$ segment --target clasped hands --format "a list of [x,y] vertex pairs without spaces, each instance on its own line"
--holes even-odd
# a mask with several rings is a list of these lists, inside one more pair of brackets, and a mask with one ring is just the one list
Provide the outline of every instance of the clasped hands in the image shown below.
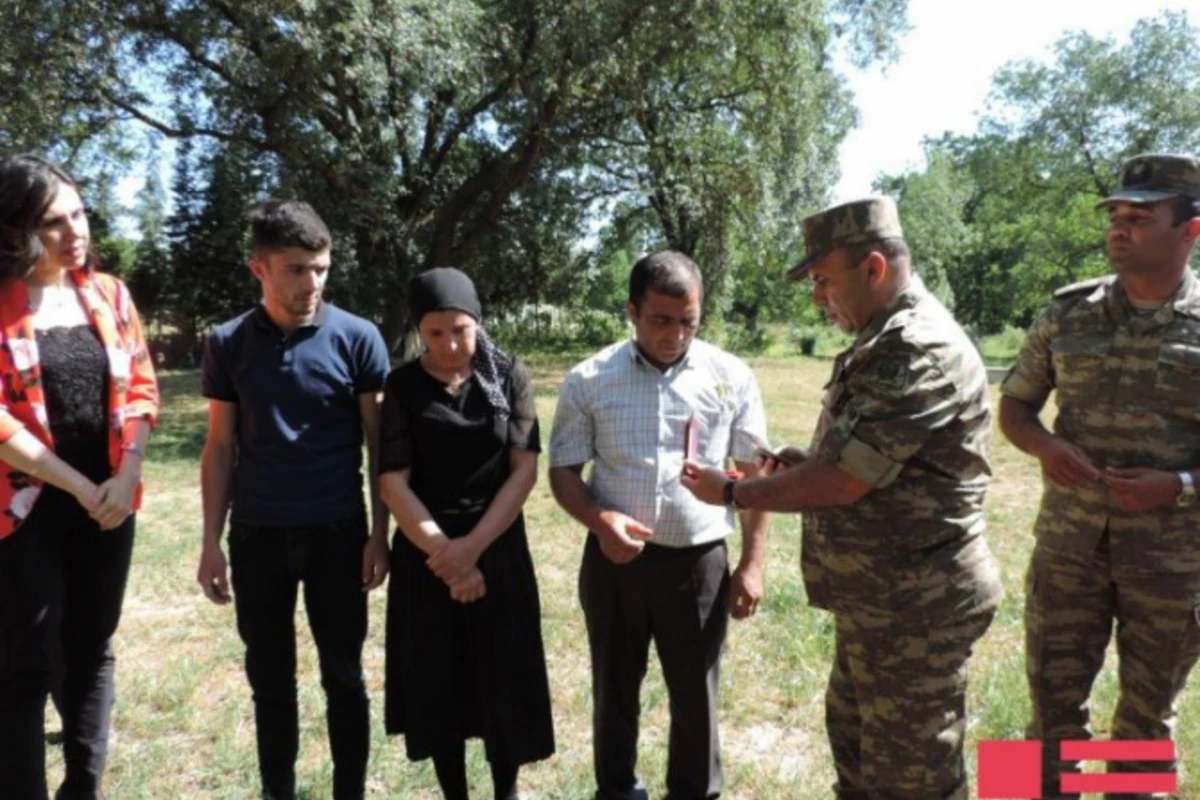
[[426,562],[430,570],[448,586],[452,598],[461,603],[469,603],[481,599],[486,593],[486,584],[482,573],[476,563],[481,553],[473,537],[470,535],[452,539],[448,537],[429,557]]
[[111,530],[120,526],[133,512],[134,498],[139,480],[138,476],[132,472],[120,471],[97,486],[89,482],[87,490],[76,495],[78,502],[102,530]]
[[1135,512],[1148,511],[1172,505],[1182,488],[1178,475],[1174,472],[1142,467],[1101,469],[1095,466],[1083,448],[1055,435],[1036,455],[1041,463],[1045,475],[1061,488],[1072,488],[1086,482],[1101,482],[1107,487],[1113,503],[1122,510]]

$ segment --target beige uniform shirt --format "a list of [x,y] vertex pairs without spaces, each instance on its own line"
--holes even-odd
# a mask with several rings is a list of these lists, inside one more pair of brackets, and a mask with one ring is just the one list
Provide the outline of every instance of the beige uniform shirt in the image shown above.
[[860,334],[852,347],[837,357],[813,443],[813,457],[831,462],[874,487],[857,504],[805,514],[803,537],[804,576],[811,604],[840,612],[867,611],[903,614],[909,619],[943,619],[996,606],[1002,594],[997,567],[984,539],[984,500],[991,473],[988,461],[991,422],[986,373],[977,350],[950,314],[915,276],[907,289]]
[[[1097,467],[1147,467],[1178,472],[1200,466],[1200,281],[1189,271],[1175,296],[1159,310],[1135,310],[1114,275],[1061,289],[1031,327],[1016,363],[1001,387],[1004,394],[1041,410],[1051,392],[1056,392],[1058,414],[1053,427],[1057,434],[1084,449]],[[1200,572],[1200,503],[1188,509],[1169,507],[1148,512],[1125,512],[1114,506],[1103,483],[1089,482],[1068,490],[1046,480],[1035,531],[1040,547],[1057,554],[1089,561],[1106,529],[1109,533],[1113,571],[1137,574]]]

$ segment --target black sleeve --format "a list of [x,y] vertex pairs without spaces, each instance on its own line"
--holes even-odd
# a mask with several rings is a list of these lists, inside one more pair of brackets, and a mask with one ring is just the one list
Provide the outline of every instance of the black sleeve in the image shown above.
[[365,323],[365,330],[359,336],[354,349],[356,373],[354,377],[356,394],[361,394],[380,391],[384,385],[390,369],[390,363],[386,345],[377,327],[371,323]]
[[237,402],[237,396],[227,359],[225,349],[227,342],[213,333],[205,338],[203,354],[202,385],[202,396],[226,402]]
[[398,368],[389,377],[385,384],[383,405],[381,411],[379,459],[379,473],[383,473],[402,470],[412,466],[412,444],[410,426],[410,414],[401,397],[403,374]]
[[518,359],[513,366],[509,382],[509,401],[511,409],[508,434],[509,445],[537,453],[541,453],[539,424],[537,417],[536,400],[533,386],[526,370]]

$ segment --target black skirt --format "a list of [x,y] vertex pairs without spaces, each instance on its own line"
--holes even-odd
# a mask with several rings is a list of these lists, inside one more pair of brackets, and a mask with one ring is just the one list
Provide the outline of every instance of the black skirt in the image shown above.
[[[404,734],[409,760],[427,759],[471,737],[482,737],[489,761],[518,765],[546,759],[555,749],[540,616],[540,603],[522,515],[484,553],[477,564],[487,585],[484,598],[465,605],[452,599],[447,586],[426,565],[427,556],[397,531],[393,539],[386,633],[385,727],[389,734]],[[468,533],[478,517],[435,514],[444,532],[453,538]]]

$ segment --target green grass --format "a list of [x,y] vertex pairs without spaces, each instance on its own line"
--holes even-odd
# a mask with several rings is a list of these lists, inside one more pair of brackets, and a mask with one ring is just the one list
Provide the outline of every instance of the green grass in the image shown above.
[[[208,604],[194,581],[201,517],[197,459],[204,435],[205,409],[195,372],[162,375],[165,407],[149,451],[147,504],[140,516],[135,559],[118,640],[118,697],[106,791],[114,800],[216,800],[258,796],[252,709],[231,608]],[[799,521],[782,515],[772,523],[765,601],[755,619],[733,624],[722,670],[721,718],[727,797],[736,800],[828,797],[833,774],[823,728],[823,695],[832,644],[831,618],[807,608],[798,570]],[[523,797],[583,800],[591,797],[590,678],[584,628],[575,588],[583,532],[552,501],[544,474],[526,508],[540,583],[558,747],[555,757],[522,771]],[[1041,484],[1035,463],[1009,446],[997,432],[994,454],[996,473],[988,509],[989,539],[1002,567],[1008,595],[972,666],[969,754],[980,738],[1019,738],[1029,713],[1023,677],[1022,578],[1032,543],[1031,531]],[[374,716],[368,796],[436,800],[439,796],[430,763],[408,764],[401,741],[382,732],[384,591],[373,593],[365,665]],[[766,400],[773,442],[808,442],[830,365],[822,359],[765,358],[752,360]],[[329,798],[331,776],[315,653],[302,619],[299,676],[302,728],[299,783],[308,798]],[[658,667],[653,663],[644,687],[640,771],[655,797],[662,797],[669,706]],[[535,356],[527,359],[534,377],[545,441],[566,359]],[[1200,771],[1200,708],[1194,691],[1183,698],[1178,739],[1183,760]],[[1096,688],[1093,711],[1102,735],[1115,703],[1115,683],[1111,660]],[[475,797],[490,798],[490,782],[479,744],[468,748]],[[1183,798],[1200,798],[1200,784],[1185,777]],[[50,753],[54,781],[61,770],[61,757],[55,747]]]
[[1025,331],[1019,328],[1009,326],[1002,332],[985,337],[978,343],[979,348],[985,362],[988,366],[1008,367],[1015,363],[1018,354],[1025,337]]

